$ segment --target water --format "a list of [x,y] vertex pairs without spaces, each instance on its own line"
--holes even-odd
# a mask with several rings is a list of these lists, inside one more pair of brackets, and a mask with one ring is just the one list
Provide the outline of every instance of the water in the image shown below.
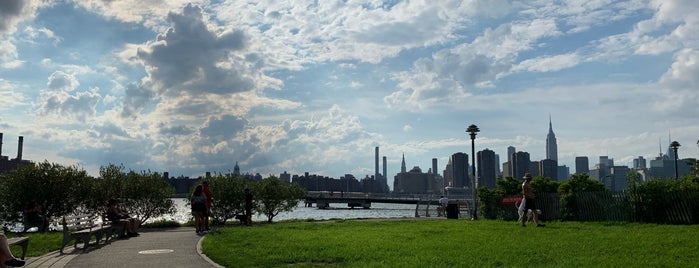
[[[416,204],[396,204],[372,203],[370,209],[357,208],[353,209],[346,207],[346,204],[332,204],[331,208],[327,209],[319,209],[315,207],[305,207],[302,200],[292,212],[283,212],[274,217],[273,221],[296,219],[303,220],[310,219],[317,220],[340,219],[375,218],[394,218],[415,217]],[[191,211],[185,198],[173,198],[177,211],[174,215],[167,215],[151,220],[152,221],[163,220],[174,221],[182,223],[192,220]],[[253,215],[253,221],[265,221],[268,219],[263,215]],[[437,215],[436,206],[430,206],[430,216],[434,217]],[[425,217],[425,207],[423,204],[419,210],[421,217]]]

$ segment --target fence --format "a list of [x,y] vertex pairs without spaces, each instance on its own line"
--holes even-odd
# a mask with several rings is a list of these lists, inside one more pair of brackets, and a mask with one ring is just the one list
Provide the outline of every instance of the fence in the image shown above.
[[[538,194],[536,205],[542,212],[539,219],[546,220],[565,219],[583,221],[617,221],[678,224],[699,224],[699,191],[672,191],[657,193],[632,192],[628,191],[614,193],[606,191],[598,192],[582,192],[562,199],[559,193]],[[481,201],[484,203],[481,212],[482,216],[490,219],[514,220],[518,219],[517,207],[513,205],[501,205],[498,197],[492,197]]]

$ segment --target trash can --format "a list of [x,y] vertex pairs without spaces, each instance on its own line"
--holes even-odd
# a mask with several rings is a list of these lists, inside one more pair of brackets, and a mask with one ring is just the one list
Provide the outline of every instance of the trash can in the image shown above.
[[458,219],[459,209],[458,203],[451,203],[451,202],[447,204],[446,210],[446,214],[448,219]]

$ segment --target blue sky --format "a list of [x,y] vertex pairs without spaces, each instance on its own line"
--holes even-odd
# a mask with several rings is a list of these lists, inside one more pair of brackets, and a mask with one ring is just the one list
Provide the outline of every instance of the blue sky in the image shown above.
[[243,172],[269,174],[309,172],[338,178],[348,172],[360,178],[373,174],[375,145],[388,160],[389,186],[404,154],[408,167],[431,168],[431,158],[438,158],[440,174],[452,153],[471,151],[466,126],[476,123],[481,130],[476,139],[476,150],[490,148],[506,160],[506,147],[513,146],[537,160],[545,158],[545,140],[551,115],[558,143],[559,162],[573,168],[575,156],[589,156],[593,165],[601,155],[610,156],[619,165],[629,165],[638,155],[649,159],[666,150],[670,139],[681,142],[679,157],[699,157],[699,22],[699,2],[691,0],[649,1],[508,1],[504,0],[442,1],[261,1],[97,0],[63,1],[7,0],[0,2],[0,132],[4,133],[2,154],[15,158],[18,136],[24,136],[24,158],[80,166],[95,176],[100,167],[114,162],[134,170],[169,171],[171,175],[199,176],[207,172],[229,172],[238,161]]

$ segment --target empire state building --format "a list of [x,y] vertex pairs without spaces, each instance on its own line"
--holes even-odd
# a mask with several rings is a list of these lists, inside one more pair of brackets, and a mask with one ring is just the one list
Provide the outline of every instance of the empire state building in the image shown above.
[[554,160],[554,161],[558,162],[557,151],[557,144],[555,135],[552,128],[551,118],[550,116],[549,125],[549,131],[547,135],[546,144],[546,159]]

